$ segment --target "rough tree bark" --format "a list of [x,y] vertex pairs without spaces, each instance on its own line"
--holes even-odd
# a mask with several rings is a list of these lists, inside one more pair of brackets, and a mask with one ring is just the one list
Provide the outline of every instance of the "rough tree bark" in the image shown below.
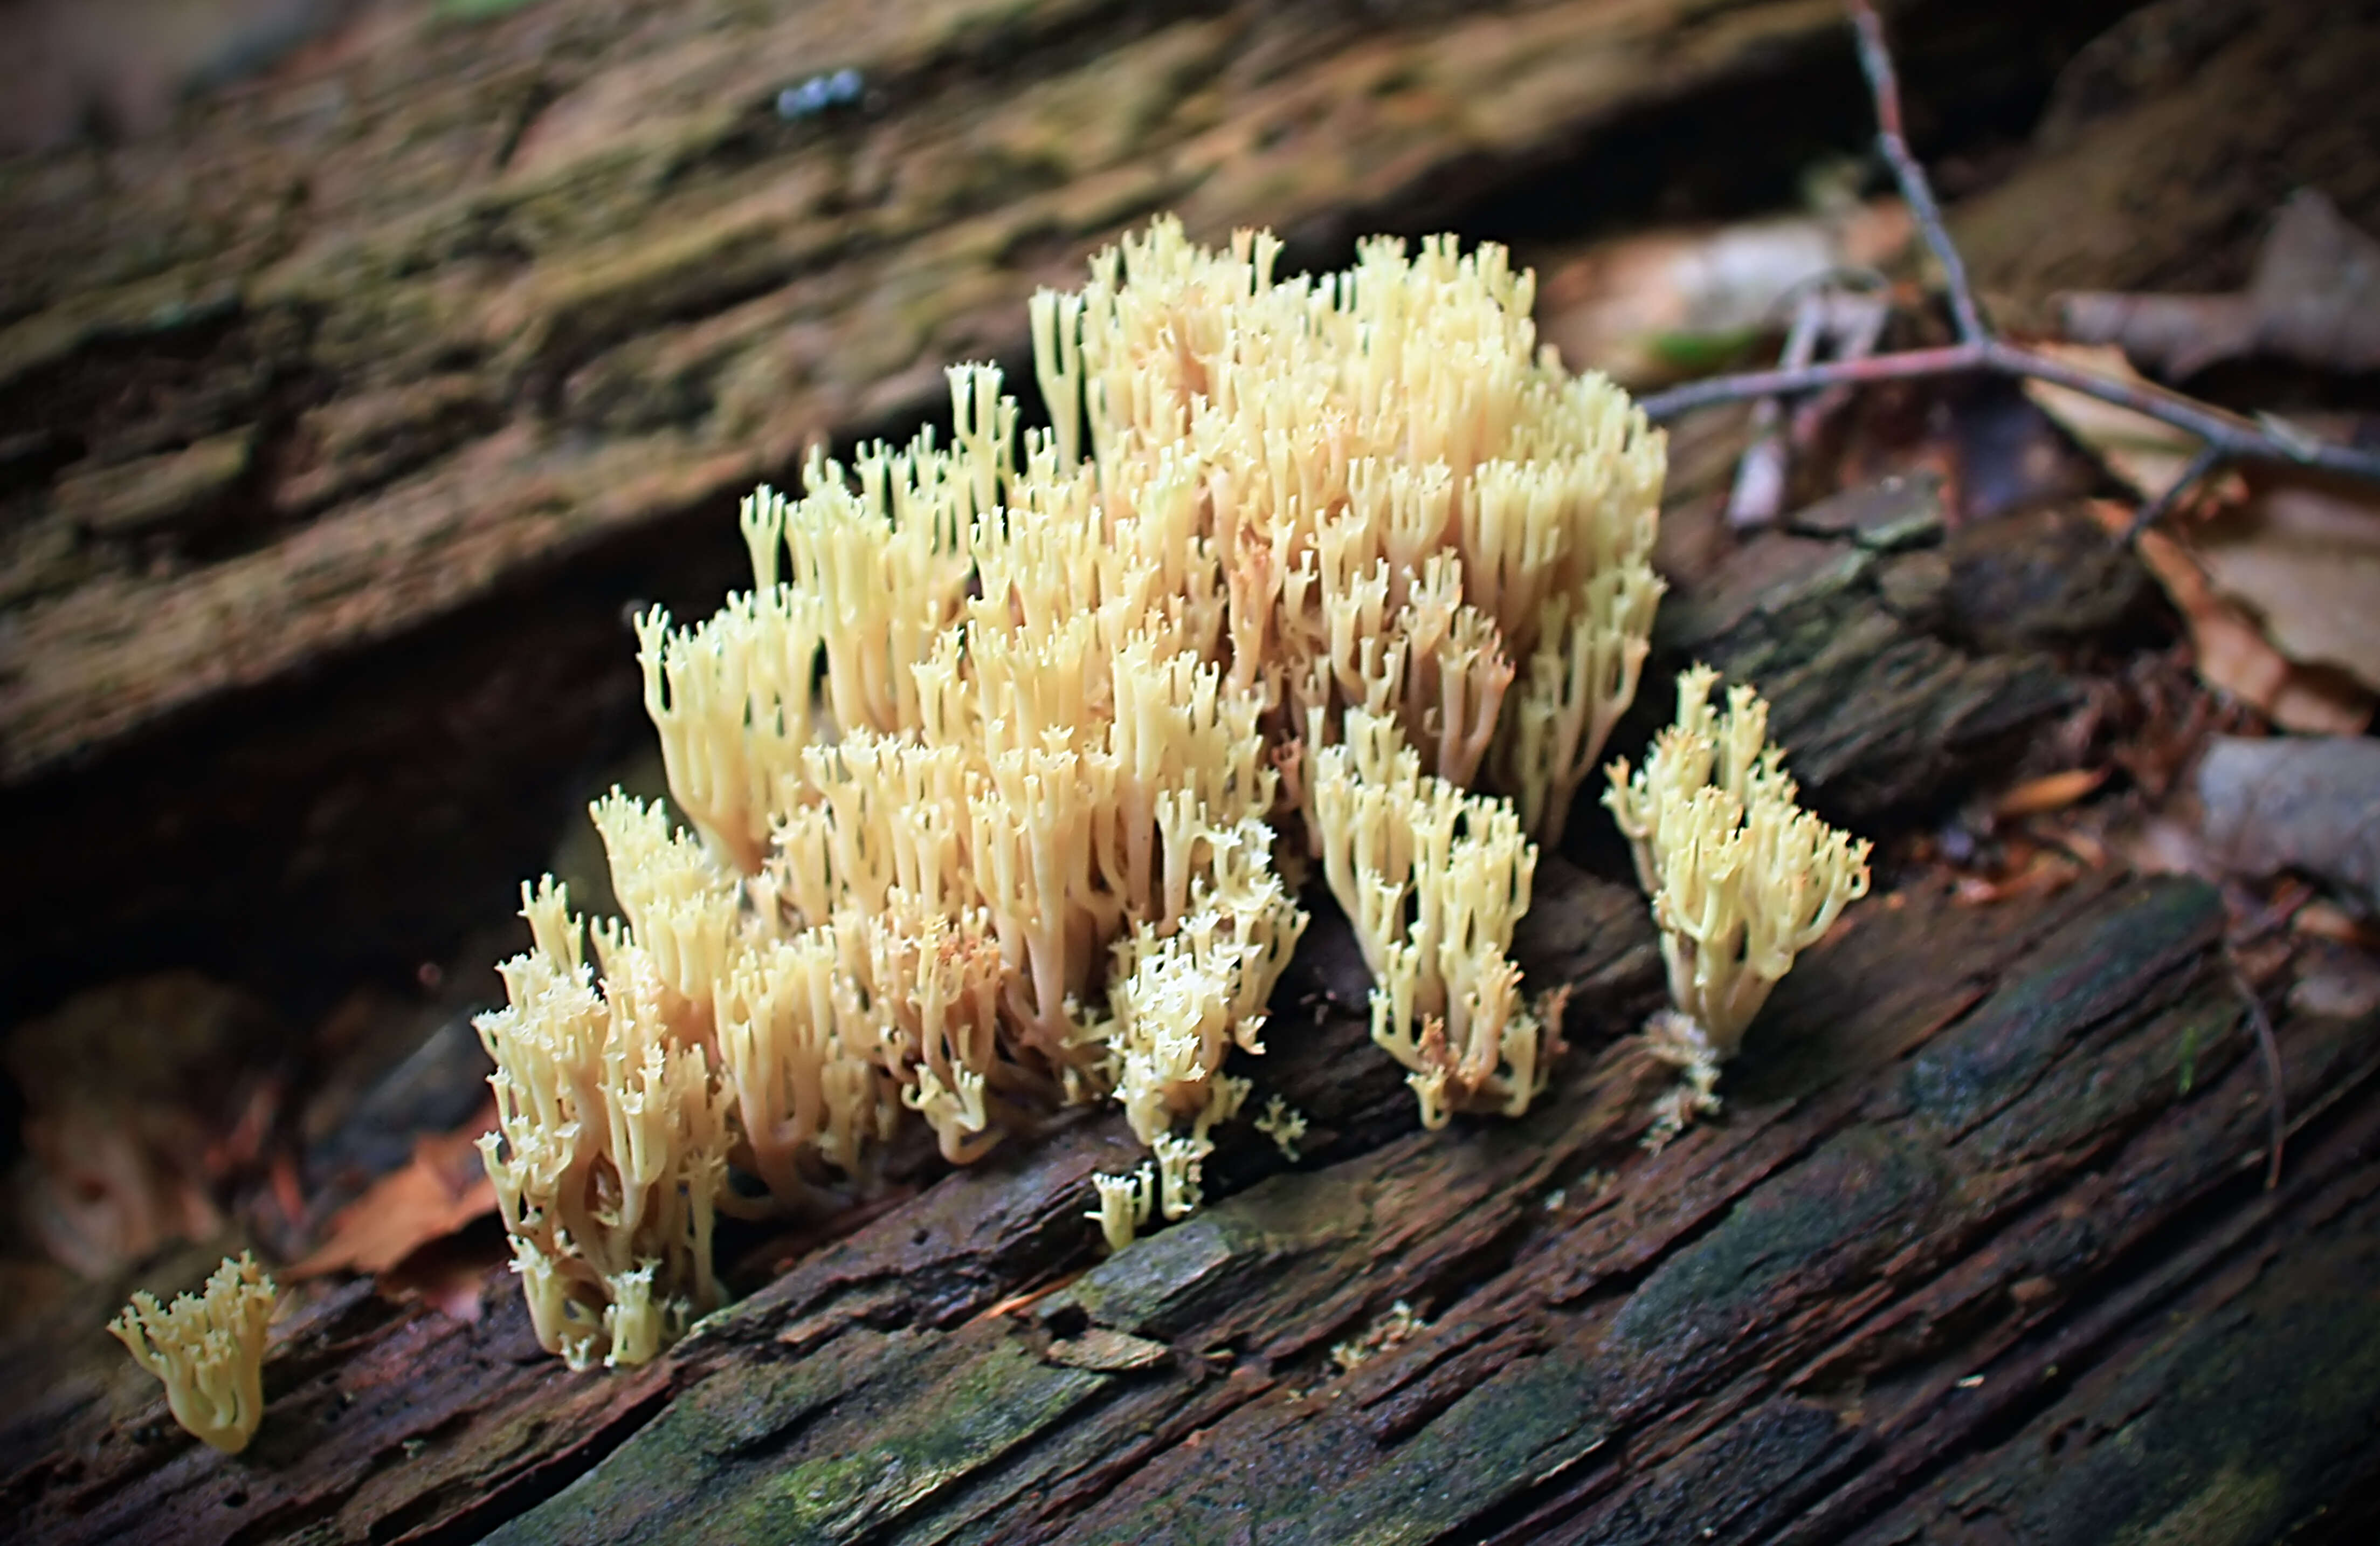
[[[1561,1084],[1527,1120],[1419,1133],[1396,1071],[1363,1040],[1361,968],[1343,932],[1317,923],[1257,1076],[1315,1122],[1297,1166],[1245,1135],[1217,1157],[1209,1209],[1102,1262],[1082,1217],[1089,1175],[1130,1157],[1122,1125],[1097,1114],[931,1187],[788,1271],[644,1369],[573,1375],[537,1351],[511,1281],[492,1275],[475,1324],[345,1291],[280,1333],[257,1444],[230,1461],[183,1437],[137,1382],[25,1393],[0,1435],[0,1511],[30,1540],[2363,1540],[2380,1472],[2373,1018],[2279,1017],[2292,1157],[2277,1192],[2257,1189],[2271,1094],[2241,1026],[2214,895],[2184,882],[2089,882],[2051,899],[1975,910],[1923,883],[1871,900],[1787,981],[1726,1081],[1727,1113],[1655,1157],[1635,1147],[1656,1076],[1621,1039],[1659,992],[1641,898],[1548,858],[1524,956],[1534,980],[1575,984]],[[808,437],[886,425],[928,402],[945,359],[1018,353],[1017,299],[1109,232],[1171,203],[1203,231],[1269,221],[1320,252],[1363,227],[1426,225],[1536,161],[1616,164],[1652,115],[1833,59],[1848,143],[1866,126],[1832,4],[1508,6],[811,5],[765,27],[712,8],[622,3],[528,8],[490,31],[436,28],[228,100],[176,141],[9,169],[0,360],[8,614],[0,650],[12,982],[97,931],[120,963],[157,921],[216,909],[290,952],[434,935],[465,878],[495,897],[541,856],[498,833],[541,829],[526,787],[615,738],[636,712],[614,609],[625,594],[715,596],[734,555],[675,520],[788,465]],[[2138,576],[1941,534],[1924,495],[1902,489],[1810,512],[1665,610],[1660,666],[1694,654],[1762,683],[1816,805],[1880,835],[1940,806],[2074,694],[2051,647],[2113,621]],[[850,64],[882,95],[848,117],[782,119],[778,88]],[[1408,1328],[1343,1373],[1330,1351],[1386,1325]],[[166,732],[154,726],[238,688],[249,696]]]
[[[1419,1133],[1395,1069],[1364,1041],[1362,968],[1342,926],[1319,922],[1279,998],[1272,1053],[1247,1070],[1314,1119],[1301,1163],[1244,1133],[1216,1161],[1217,1202],[1102,1261],[1083,1216],[1090,1174],[1131,1162],[1121,1123],[1092,1113],[1031,1147],[942,1179],[722,1313],[651,1367],[572,1375],[536,1350],[512,1283],[492,1273],[478,1324],[391,1309],[358,1288],[288,1330],[267,1376],[272,1415],[249,1455],[226,1461],[181,1436],[154,1403],[118,1424],[91,1391],[60,1393],[15,1427],[1,1499],[31,1540],[687,1541],[1974,1540],[1978,1541],[2267,1540],[2380,1477],[2380,1302],[2372,1295],[2380,1101],[2371,1022],[2288,1016],[2278,1031],[2296,1143],[2279,1191],[2258,1190],[2270,1097],[2222,951],[2222,904],[2194,882],[2093,880],[2043,903],[1971,909],[1925,881],[1870,900],[1786,981],[1726,1082],[1727,1113],[1654,1156],[1635,1147],[1658,1076],[1623,1037],[1660,992],[1642,898],[1549,858],[1523,949],[1533,980],[1572,982],[1572,1053],[1556,1090],[1529,1118]],[[1816,803],[1880,821],[1937,801],[2072,691],[2049,658],[2011,641],[1986,654],[1945,640],[1907,601],[1945,566],[1923,491],[1884,491],[1748,545],[1730,571],[1678,606],[1676,644],[1769,682]],[[1342,1373],[1330,1351],[1390,1322],[1400,1301],[1421,1321]],[[1926,743],[1888,777],[1844,749]],[[1950,566],[1989,585],[1988,560],[1953,545]],[[2076,598],[2043,593],[2042,618],[2073,617]]]
[[[15,781],[225,688],[265,682],[308,658],[388,636],[484,594],[516,570],[795,467],[808,443],[929,406],[949,360],[1019,353],[1023,299],[1038,283],[1074,281],[1085,251],[1168,207],[1203,237],[1268,223],[1310,248],[1339,244],[1373,221],[1408,229],[1449,207],[1451,185],[1691,92],[1841,45],[1841,20],[1826,3],[1388,8],[1389,30],[1339,5],[819,4],[766,14],[729,5],[533,5],[493,25],[417,20],[413,36],[221,104],[183,138],[24,165],[10,181],[0,370],[15,463],[38,487],[17,495],[0,773]],[[843,66],[868,82],[861,105],[787,118],[780,89]]]
[[[0,989],[44,998],[95,972],[189,958],[296,996],[450,947],[454,895],[504,893],[588,762],[614,753],[637,713],[618,609],[636,598],[710,606],[737,572],[731,501],[758,479],[793,477],[808,443],[906,428],[933,404],[952,359],[1024,359],[1023,298],[1042,282],[1075,283],[1083,253],[1166,207],[1205,238],[1267,223],[1292,237],[1292,260],[1336,262],[1365,230],[1572,230],[1656,210],[1671,192],[1784,199],[1810,156],[1866,142],[1870,127],[1834,0],[1508,5],[935,0],[750,6],[722,0],[547,0],[470,24],[425,1],[370,7],[369,25],[186,116],[172,135],[0,164],[0,838],[23,877],[0,901]],[[1939,0],[1895,12],[1924,125],[2002,116],[2123,6],[2027,1],[1985,26]],[[858,106],[784,116],[780,91],[846,66],[867,83]],[[322,962],[322,982],[290,982],[296,960]]]

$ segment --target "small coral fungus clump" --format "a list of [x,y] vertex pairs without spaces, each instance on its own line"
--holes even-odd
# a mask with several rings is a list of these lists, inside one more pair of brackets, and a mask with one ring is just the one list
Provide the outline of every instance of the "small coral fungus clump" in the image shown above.
[[260,1423],[263,1408],[261,1377],[267,1327],[277,1301],[277,1288],[251,1257],[225,1260],[200,1293],[180,1295],[169,1308],[142,1292],[107,1327],[140,1366],[165,1384],[169,1411],[184,1430],[227,1455],[244,1450]]
[[1870,844],[1829,826],[1796,805],[1797,786],[1782,769],[1783,749],[1767,741],[1767,705],[1749,686],[1731,687],[1723,715],[1709,701],[1718,674],[1699,664],[1680,675],[1677,720],[1659,733],[1642,768],[1632,773],[1624,759],[1610,765],[1605,799],[1628,839],[1661,937],[1674,1009],[1656,1016],[1646,1030],[1656,1054],[1683,1069],[1684,1082],[1666,1102],[1648,1141],[1658,1148],[1701,1111],[1716,1110],[1717,1066],[1739,1051],[1745,1029],[1802,951],[1822,940],[1847,905],[1868,892]]
[[915,1112],[953,1163],[968,1163],[1062,1103],[1117,1100],[1153,1163],[1100,1182],[1099,1217],[1111,1241],[1196,1206],[1210,1134],[1248,1095],[1224,1057],[1264,1051],[1267,999],[1307,921],[1293,883],[1318,858],[1378,977],[1374,1034],[1409,1067],[1430,1121],[1455,1108],[1519,1112],[1542,1087],[1555,1032],[1524,1004],[1506,951],[1535,862],[1634,688],[1660,585],[1648,566],[1664,447],[1619,390],[1535,350],[1530,281],[1496,249],[1372,241],[1349,273],[1277,281],[1269,235],[1207,251],[1168,221],[1098,257],[1083,292],[1036,297],[1030,318],[1050,429],[1025,434],[992,368],[953,369],[952,433],[808,464],[798,500],[762,489],[743,506],[755,586],[690,628],[656,611],[638,620],[648,708],[660,732],[673,801],[694,829],[616,794],[595,807],[625,918],[586,932],[555,886],[526,893],[536,947],[504,968],[511,1005],[482,1019],[504,1120],[486,1146],[542,1339],[572,1359],[639,1360],[717,1296],[705,1258],[713,1209],[750,1202],[723,1181],[732,1166],[788,1207],[819,1209],[868,1190],[895,1126]]
[[1377,985],[1371,996],[1372,1037],[1406,1066],[1427,1127],[1443,1126],[1451,1109],[1491,1110],[1519,1115],[1546,1084],[1560,1003],[1541,1016],[1520,1004],[1520,970],[1506,956],[1516,921],[1528,907],[1536,853],[1512,806],[1420,773],[1419,758],[1385,718],[1351,707],[1345,717],[1346,741],[1322,749],[1316,761],[1315,803],[1329,885],[1346,911]]

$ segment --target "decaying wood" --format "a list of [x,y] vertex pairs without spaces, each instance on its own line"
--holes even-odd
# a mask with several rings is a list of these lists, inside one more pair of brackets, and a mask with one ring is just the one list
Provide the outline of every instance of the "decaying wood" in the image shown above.
[[[1924,805],[2022,729],[2068,701],[2072,690],[2044,649],[2043,630],[2072,626],[2093,600],[2105,560],[2097,554],[2028,597],[1998,597],[1999,651],[1976,653],[1949,641],[1961,596],[1998,589],[2030,566],[2020,543],[1988,554],[1971,537],[1946,550],[1938,489],[1925,480],[1846,493],[1791,517],[1788,530],[1742,544],[1706,581],[1666,603],[1656,624],[1657,665],[1703,660],[1732,680],[1753,681],[1771,704],[1774,737],[1792,749],[1792,769],[1828,812],[1863,825]],[[1635,717],[1667,716],[1669,705],[1656,700]]]
[[[1481,191],[1678,101],[1849,54],[1837,12],[1798,0],[1722,5],[1143,5],[825,0],[782,7],[624,1],[528,6],[489,22],[409,6],[150,140],[7,164],[0,185],[0,779],[17,783],[171,712],[422,624],[561,555],[793,469],[808,444],[898,420],[932,404],[948,360],[1023,353],[1022,299],[1039,283],[1075,281],[1083,252],[1169,206],[1202,237],[1269,223],[1305,250],[1332,251],[1366,226],[1416,230]],[[820,72],[849,67],[866,82],[858,104],[787,113],[780,94]],[[2113,6],[2021,8],[2006,25],[2087,30]],[[1910,7],[1913,34],[1950,7]]]
[[[1121,1123],[1098,1113],[932,1187],[805,1260],[641,1370],[572,1374],[537,1351],[511,1281],[492,1273],[477,1325],[349,1293],[282,1332],[257,1447],[228,1460],[181,1436],[152,1399],[122,1423],[90,1391],[64,1393],[14,1430],[1,1502],[34,1540],[686,1541],[1694,1540],[2103,1540],[2219,1507],[2228,1540],[2262,1540],[2378,1472],[2370,1143],[2380,1124],[2372,1024],[2296,1016],[2279,1023],[2294,1147],[2280,1190],[2259,1190],[2267,1095],[2221,949],[2222,906],[2194,882],[2096,881],[2037,904],[1967,909],[1930,883],[1872,898],[1787,980],[1726,1080],[1727,1112],[1654,1156],[1636,1145],[1661,1076],[1624,1038],[1660,992],[1641,898],[1548,858],[1522,949],[1534,981],[1572,981],[1571,1053],[1555,1090],[1529,1117],[1420,1133],[1396,1068],[1364,1040],[1361,961],[1335,919],[1318,921],[1278,999],[1269,1055],[1245,1069],[1313,1119],[1298,1165],[1244,1131],[1213,1162],[1211,1206],[1102,1261],[1087,1219],[1090,1175],[1136,1158]],[[1818,804],[1877,813],[1935,805],[2069,690],[2044,654],[1973,652],[1934,633],[1901,564],[1983,562],[1919,546],[1939,517],[1920,484],[1848,498],[1747,545],[1735,568],[1678,603],[1664,652],[1721,657],[1775,691]],[[1909,771],[1864,775],[1858,746]]]
[[[414,34],[218,106],[196,133],[23,166],[5,186],[0,394],[12,462],[33,475],[11,521],[10,625],[0,646],[0,776],[19,779],[181,705],[414,625],[486,592],[512,571],[790,469],[810,442],[930,406],[949,360],[1020,352],[1024,298],[1040,282],[1073,282],[1089,247],[1169,206],[1202,237],[1262,223],[1305,239],[1344,239],[1350,221],[1407,205],[1468,162],[1524,153],[1816,38],[1825,9],[1787,2],[1619,12],[1593,3],[1425,13],[1371,37],[1351,8],[1324,4],[1148,8],[1075,0],[1025,7],[971,0],[820,1],[765,12],[729,4],[536,6],[480,27],[419,18]],[[780,91],[835,67],[857,68],[868,95],[849,110],[785,117]]]
[[[2266,1540],[2370,1470],[2380,1330],[2371,1294],[2372,1025],[2296,1018],[2280,1029],[2302,1146],[2280,1191],[2257,1190],[2265,1093],[2219,957],[2220,905],[2193,883],[2087,887],[2038,910],[1965,911],[1925,889],[1879,903],[1791,978],[1729,1083],[1729,1113],[1654,1157],[1637,1150],[1646,1072],[1625,1042],[1575,1059],[1554,1099],[1524,1122],[1410,1135],[1262,1181],[1011,1313],[986,1313],[1012,1293],[1088,1264],[1087,1175],[1129,1157],[1116,1124],[1088,1123],[1006,1164],[953,1176],[718,1318],[657,1366],[573,1376],[538,1355],[506,1284],[479,1328],[347,1302],[293,1332],[268,1386],[273,1413],[250,1455],[225,1461],[152,1419],[14,1479],[9,1502],[38,1540],[472,1539],[553,1540],[1832,1540],[1857,1527],[1884,1540],[2004,1512],[2004,1540],[2103,1540],[2215,1505],[2240,1511],[2222,1540]],[[1615,1027],[1645,998],[1651,966],[1632,897],[1575,879],[1549,897],[1577,920],[1572,968],[1603,962],[1596,1024]],[[1342,1374],[1329,1356],[1403,1300],[1429,1323]],[[1342,1135],[1366,1125],[1312,1064],[1281,1083]],[[1143,1367],[1104,1370],[1061,1348],[1099,1333],[1164,1350]],[[1361,1042],[1342,1010],[1309,1042],[1343,1067]]]
[[[1168,207],[1204,238],[1266,223],[1290,237],[1292,263],[1338,263],[1366,230],[1575,228],[1652,209],[1673,181],[1704,187],[1753,164],[1774,182],[1827,143],[1864,138],[1848,31],[1831,3],[1293,1],[1285,4],[817,0],[767,7],[713,0],[543,0],[480,23],[427,2],[368,6],[369,25],[185,114],[171,134],[0,163],[0,841],[18,876],[0,895],[0,996],[39,1004],[100,976],[195,964],[308,1006],[457,949],[456,897],[502,897],[638,727],[625,606],[654,600],[706,613],[741,575],[731,503],[758,478],[792,479],[807,444],[908,428],[934,407],[950,360],[1025,358],[1024,298],[1039,283],[1078,283],[1084,252]],[[1946,0],[1891,9],[1915,112],[1970,113],[2106,26],[2123,0],[2024,0],[1995,22],[2041,45],[2020,61]],[[783,113],[781,93],[847,67],[866,83],[859,103]]]
[[[1980,911],[1921,884],[1873,897],[1784,984],[1724,1085],[1727,1112],[1655,1156],[1636,1145],[1659,1074],[1623,1040],[1660,991],[1642,899],[1548,858],[1524,948],[1532,980],[1574,985],[1560,1086],[1528,1119],[1416,1132],[1410,1093],[1363,1034],[1363,971],[1342,927],[1317,922],[1252,1075],[1312,1119],[1298,1164],[1243,1131],[1210,1163],[1208,1209],[1101,1260],[1087,1178],[1137,1158],[1120,1123],[1096,1113],[930,1187],[809,1255],[644,1369],[572,1374],[537,1350],[511,1279],[491,1273],[475,1323],[344,1290],[278,1330],[257,1443],[228,1459],[183,1436],[135,1369],[28,1394],[0,1427],[0,1511],[29,1540],[2358,1540],[2380,1471],[2373,1018],[2278,1017],[2290,1155],[2277,1190],[2260,1190],[2270,1090],[2242,1028],[2214,895],[2186,882],[2107,882]],[[688,560],[675,517],[786,469],[808,439],[890,422],[930,401],[945,359],[1018,355],[1017,299],[1154,206],[1182,206],[1203,234],[1264,220],[1319,250],[1366,226],[1427,224],[1480,165],[1506,167],[1803,49],[1842,49],[1835,5],[1435,6],[815,4],[762,26],[747,10],[623,2],[420,35],[217,103],[177,142],[15,168],[0,183],[0,776],[27,790],[0,832],[27,873],[0,919],[17,952],[46,949],[64,918],[129,920],[105,948],[137,955],[142,919],[211,912],[337,937],[411,938],[465,865],[492,895],[543,857],[503,846],[542,825],[517,769],[591,756],[637,714],[616,604],[630,594],[716,597],[734,545]],[[2103,547],[2042,580],[2038,555],[1954,533],[1917,485],[1848,495],[1754,542],[1666,608],[1654,673],[1701,657],[1763,687],[1815,806],[1879,834],[1935,813],[2073,694],[2057,651],[2123,613],[2138,576]],[[270,682],[204,750],[136,731],[180,706]],[[853,114],[782,117],[779,88],[848,63],[874,93]],[[580,585],[514,616],[516,578],[569,559]],[[188,821],[211,819],[240,846],[161,865]],[[68,784],[62,758],[120,736],[147,749]],[[385,876],[370,904],[321,905],[322,871]],[[291,680],[298,665],[396,636],[407,649]]]

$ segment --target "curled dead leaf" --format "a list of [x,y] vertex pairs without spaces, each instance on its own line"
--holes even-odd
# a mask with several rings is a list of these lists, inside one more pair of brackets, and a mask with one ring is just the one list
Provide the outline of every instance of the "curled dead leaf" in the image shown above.
[[[2289,469],[2260,469],[2252,482],[2232,473],[2192,493],[2195,505],[2214,510],[2209,519],[2142,534],[2139,554],[2193,626],[2204,678],[2264,710],[2287,729],[2344,734],[2369,721],[2370,691],[2380,690],[2380,610],[2370,603],[2380,591],[2380,502],[2367,493],[2325,485]],[[2024,388],[2038,405],[2147,502],[2168,494],[2200,448],[2194,437],[2146,417],[2046,383],[2028,382]],[[2120,350],[2111,346],[2048,345],[2044,353],[2119,380],[2140,381]],[[2290,673],[2289,665],[2344,675],[2346,683]],[[2123,511],[2115,529],[2128,528],[2133,512]]]
[[2277,650],[2294,663],[2341,669],[2369,689],[2380,690],[2380,499],[2282,479],[2256,489],[2250,498],[2188,530],[2185,539],[2216,590],[2249,610]]
[[283,1273],[285,1280],[295,1281],[343,1270],[378,1274],[389,1271],[429,1244],[447,1237],[496,1209],[496,1197],[476,1146],[479,1136],[495,1126],[492,1101],[478,1116],[449,1133],[417,1137],[412,1161],[377,1180],[362,1196],[334,1215],[323,1244]]
[[2220,736],[2212,739],[2196,778],[2209,853],[2231,872],[2256,877],[2293,869],[2325,881],[2367,909],[2380,910],[2380,741],[2362,736],[2286,736],[2263,739]]
[[[2372,696],[2338,672],[2297,664],[2277,650],[2250,616],[2216,592],[2196,558],[2182,545],[2157,530],[2142,532],[2136,549],[2190,628],[2196,671],[2203,681],[2262,713],[2285,729],[2319,734],[2357,735],[2371,723]],[[2093,513],[2113,531],[2129,525],[2131,512],[2119,505],[2096,501]]]
[[2080,343],[2114,345],[2145,367],[2181,378],[2221,360],[2262,354],[2349,372],[2380,369],[2380,243],[2348,222],[2328,198],[2315,189],[2300,189],[2281,209],[2264,244],[2248,288],[2233,294],[2178,295],[2079,293],[2062,298],[2066,334]]

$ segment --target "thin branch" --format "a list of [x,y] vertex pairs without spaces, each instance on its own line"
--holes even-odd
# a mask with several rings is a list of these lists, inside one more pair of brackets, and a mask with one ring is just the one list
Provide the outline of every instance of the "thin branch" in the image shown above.
[[2253,420],[2150,383],[2119,381],[1993,337],[1942,347],[1891,352],[1857,359],[1819,362],[1801,369],[1742,372],[1693,382],[1639,399],[1649,419],[1663,422],[1694,408],[1781,395],[1796,395],[1832,387],[1982,373],[2046,381],[2135,412],[2193,434],[2218,450],[2224,459],[2279,463],[2317,469],[2364,481],[2380,482],[2380,452],[2325,442],[2299,433],[2277,433]]
[[2114,379],[2006,341],[1989,333],[1975,304],[1963,262],[1949,236],[1925,177],[1902,140],[1898,85],[1881,26],[1868,0],[1848,0],[1862,58],[1875,98],[1880,143],[1929,248],[1943,266],[1961,341],[1951,345],[1707,378],[1644,397],[1640,404],[1651,420],[1663,422],[1697,408],[1880,383],[1982,374],[2044,381],[2125,408],[2193,435],[2203,443],[2201,459],[2221,462],[2267,462],[2314,469],[2366,482],[2380,483],[2380,452],[2323,441],[2277,421],[2251,420],[2155,383]]
[[1902,195],[1930,250],[1944,270],[1948,295],[1961,339],[1970,343],[1989,336],[1961,254],[1949,237],[1924,169],[1908,148],[1904,132],[1897,73],[1879,18],[1868,0],[1849,0],[1861,64],[1869,84],[1878,124],[1878,141]]
[[2265,1187],[2269,1192],[2279,1185],[2287,1127],[2283,1091],[2283,1072],[2273,1025],[2259,995],[2233,957],[2226,961],[2233,987],[2243,1001],[2245,1015],[2255,1035],[2270,1088],[2269,1116],[2270,1132]]
[[1853,360],[1831,360],[1796,368],[1736,372],[1694,381],[1639,398],[1639,404],[1653,421],[1665,421],[1697,408],[1782,395],[1795,395],[1843,385],[1858,385],[1973,373],[1989,369],[1983,348],[1972,343],[1889,352]]
[[2166,489],[2143,504],[2123,533],[2122,543],[2127,547],[2136,542],[2142,533],[2154,526],[2175,508],[2190,490],[2213,474],[2226,460],[2224,453],[2211,442],[2203,444],[2192,460]]

